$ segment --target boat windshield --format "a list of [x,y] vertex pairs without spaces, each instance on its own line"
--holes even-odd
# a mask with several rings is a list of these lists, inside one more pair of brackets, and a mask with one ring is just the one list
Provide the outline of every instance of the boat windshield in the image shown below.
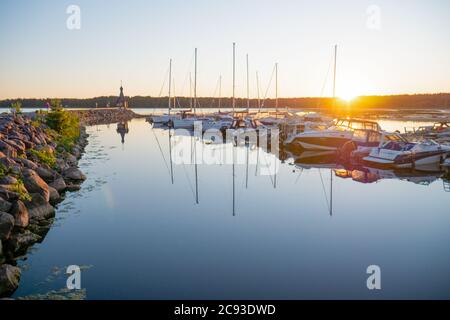
[[381,130],[379,126],[376,122],[363,121],[357,120],[349,120],[341,119],[336,121],[336,125],[335,125],[338,129],[347,130],[366,130],[379,131]]
[[402,142],[407,143],[410,142],[405,138],[398,134],[387,134],[383,136],[385,141]]

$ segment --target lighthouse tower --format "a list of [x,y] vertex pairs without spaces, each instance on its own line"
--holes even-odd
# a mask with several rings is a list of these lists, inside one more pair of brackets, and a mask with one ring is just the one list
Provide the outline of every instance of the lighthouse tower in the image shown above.
[[124,95],[123,90],[122,81],[121,84],[119,97],[116,102],[116,107],[121,108],[127,108],[128,106],[128,104],[126,100]]

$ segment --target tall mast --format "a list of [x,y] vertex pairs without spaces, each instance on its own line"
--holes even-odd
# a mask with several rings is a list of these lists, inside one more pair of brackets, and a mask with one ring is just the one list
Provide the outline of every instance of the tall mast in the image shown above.
[[247,75],[247,112],[249,112],[250,106],[250,101],[249,84],[249,56],[247,53],[246,57],[246,61]]
[[276,87],[276,113],[278,113],[278,63],[275,64],[275,65]]
[[197,48],[195,48],[195,66],[194,83],[194,114],[196,114],[197,100]]
[[260,99],[260,95],[259,80],[259,74],[257,70],[256,74],[257,86],[258,103],[258,112],[260,112],[261,106]]
[[233,43],[233,84],[232,95],[233,93],[232,100],[232,105],[233,113],[235,110],[235,49],[236,45],[237,44]]
[[168,114],[170,117],[171,107],[171,95],[172,77],[172,59],[170,59],[169,66],[169,83],[168,102]]
[[[336,95],[336,83],[337,63],[337,45],[335,45],[334,56],[334,70],[333,89],[333,112],[335,111]],[[333,203],[333,171],[331,168],[330,173],[330,216],[334,215],[333,214],[333,207],[332,209]]]
[[218,103],[219,113],[221,108],[221,103],[222,87],[222,75],[220,75],[219,78],[219,101]]
[[333,88],[333,101],[335,100],[336,96],[336,81],[337,63],[337,45],[335,45],[334,56],[334,71]]
[[190,92],[189,90],[190,102],[190,108],[192,111],[193,105],[192,90],[192,75],[190,71],[189,76],[189,82],[190,86],[189,88]]

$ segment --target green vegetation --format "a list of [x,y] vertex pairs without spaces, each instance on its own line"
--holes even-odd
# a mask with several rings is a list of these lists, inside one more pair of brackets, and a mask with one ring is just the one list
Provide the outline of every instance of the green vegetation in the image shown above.
[[32,200],[32,198],[26,189],[23,182],[21,178],[18,178],[16,183],[13,185],[12,186],[11,191],[16,193],[19,194],[19,199],[23,201],[28,202]]
[[[16,183],[8,186],[8,189],[12,192],[19,194],[19,199],[23,201],[31,201],[32,199],[25,187],[22,179],[18,178]],[[0,164],[0,177],[8,176],[11,172],[10,168],[9,168],[2,164]]]
[[61,136],[55,137],[57,144],[62,147],[67,151],[71,151],[72,148],[75,143],[75,141],[79,138],[80,132],[79,120],[78,117],[71,113],[64,110],[62,106],[61,101],[55,99],[50,102],[51,110],[48,114],[46,118],[46,124],[53,130]]
[[21,113],[22,111],[22,103],[20,101],[16,101],[12,103],[11,104],[10,109],[12,114],[16,115]]
[[0,177],[4,177],[4,176],[8,175],[9,171],[9,168],[8,168],[2,164],[0,162]]
[[29,151],[30,153],[38,158],[39,162],[44,163],[42,164],[47,164],[49,167],[54,168],[56,163],[56,158],[54,154],[48,149],[46,148],[44,148],[40,150],[30,149]]

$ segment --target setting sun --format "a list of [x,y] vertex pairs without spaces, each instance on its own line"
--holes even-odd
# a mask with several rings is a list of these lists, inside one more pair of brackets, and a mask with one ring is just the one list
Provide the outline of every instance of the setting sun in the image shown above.
[[347,93],[339,95],[339,97],[342,101],[343,100],[347,102],[350,102],[357,98],[358,96],[357,94]]

